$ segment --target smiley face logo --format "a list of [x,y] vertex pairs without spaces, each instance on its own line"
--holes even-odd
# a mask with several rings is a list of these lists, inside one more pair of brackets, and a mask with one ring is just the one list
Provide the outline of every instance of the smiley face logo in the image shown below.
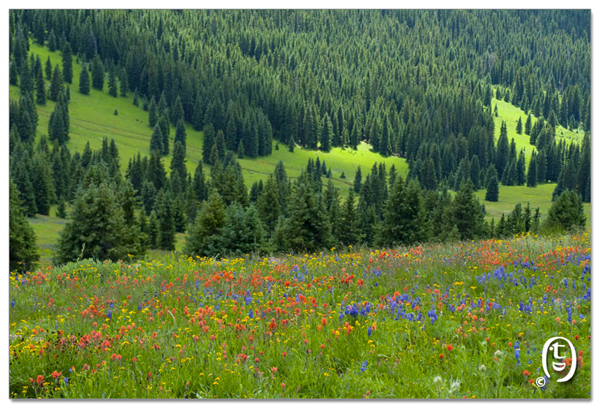
[[[552,367],[554,371],[559,372],[564,371],[567,365],[565,361],[567,349],[570,353],[572,361],[571,368],[566,376],[556,381],[559,382],[565,382],[571,379],[575,373],[577,362],[576,355],[576,351],[573,344],[567,339],[563,337],[553,337],[545,343],[542,353],[542,361],[543,369],[547,377],[551,377],[548,367],[548,351],[552,352],[551,356],[556,361],[552,361]],[[567,343],[567,344],[558,341],[561,340]]]

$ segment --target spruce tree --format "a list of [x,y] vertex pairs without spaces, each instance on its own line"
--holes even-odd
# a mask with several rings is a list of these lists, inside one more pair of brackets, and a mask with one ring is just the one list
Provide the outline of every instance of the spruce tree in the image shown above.
[[73,79],[73,64],[72,51],[71,46],[69,42],[65,42],[62,51],[62,72],[64,81],[71,84]]
[[525,122],[524,132],[526,135],[530,135],[532,130],[532,116],[530,112],[527,117],[526,124]]
[[22,202],[19,196],[19,191],[11,179],[10,182],[9,225],[9,268],[11,272],[14,271],[23,272],[32,270],[39,258],[38,251],[36,244],[36,237],[33,229],[28,222],[22,209]]
[[202,161],[206,163],[211,163],[210,159],[211,151],[213,147],[214,143],[215,132],[212,123],[209,123],[203,127],[203,138],[202,157]]
[[109,95],[110,95],[116,98],[118,95],[118,88],[116,75],[115,70],[114,68],[109,71],[108,91]]
[[532,155],[529,165],[527,175],[527,186],[530,187],[536,187],[538,182],[537,169],[538,165],[537,164],[537,160],[536,156]]
[[519,119],[518,122],[516,126],[516,133],[520,135],[521,134],[523,133],[523,126],[521,117],[519,115]]
[[90,93],[90,80],[89,73],[87,69],[86,64],[84,64],[80,73],[79,80],[79,92],[85,95],[89,95]]
[[[126,97],[129,90],[129,84],[128,79],[127,72],[125,68],[123,68],[120,73],[119,76],[119,82],[120,96]],[[134,104],[136,104],[135,101]]]
[[333,132],[332,128],[332,124],[328,114],[326,113],[323,119],[323,124],[321,129],[320,140],[319,138],[320,143],[320,147],[322,151],[328,152],[331,150],[332,144]]
[[208,200],[202,204],[195,221],[190,229],[186,240],[185,253],[192,256],[215,256],[219,254],[221,249],[220,242],[221,231],[225,225],[225,205],[218,194],[219,193],[213,192]]
[[48,57],[45,64],[45,72],[46,78],[49,82],[52,78],[52,75],[53,71],[50,56],[48,56]]
[[543,225],[548,228],[554,228],[558,227],[567,231],[585,227],[586,219],[584,214],[583,203],[579,194],[575,191],[565,190],[560,195],[553,203],[548,212],[548,215]]
[[46,90],[45,83],[42,72],[41,70],[38,70],[36,74],[36,103],[40,105],[45,105],[46,103]]
[[162,155],[163,149],[163,137],[161,129],[159,125],[158,124],[154,126],[154,128],[150,142],[150,151],[155,151]]
[[451,224],[456,226],[460,235],[460,240],[470,240],[474,239],[482,234],[484,224],[484,220],[482,210],[478,200],[473,193],[473,186],[470,180],[461,186],[452,203],[449,209]]
[[61,71],[58,65],[56,65],[53,73],[49,95],[49,99],[53,101],[58,101],[58,96],[63,90],[63,79]]
[[359,194],[361,190],[362,186],[362,175],[360,166],[359,165],[355,174],[353,185],[353,190],[354,188],[355,193]]
[[134,233],[125,223],[123,211],[119,203],[114,196],[115,185],[105,182],[98,184],[94,182],[83,189],[79,190],[71,211],[69,219],[59,238],[57,257],[56,262],[63,263],[74,261],[78,259],[93,258],[97,260],[109,259],[115,261],[122,259],[126,259],[128,255],[136,255],[141,253],[139,238],[139,234]]
[[103,90],[105,73],[104,75],[104,68],[101,60],[98,54],[93,57],[91,65],[92,86],[97,89],[101,91]]
[[174,213],[173,202],[169,194],[163,188],[157,194],[154,207],[158,224],[157,248],[162,250],[173,251],[175,248],[175,238],[176,230],[174,222]]

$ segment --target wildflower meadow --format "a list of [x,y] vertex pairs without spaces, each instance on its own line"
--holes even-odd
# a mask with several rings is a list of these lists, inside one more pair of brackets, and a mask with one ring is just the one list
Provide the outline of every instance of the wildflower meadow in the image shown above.
[[[483,399],[512,398],[590,398],[590,347],[591,261],[589,232],[555,237],[519,236],[511,239],[438,244],[393,250],[337,249],[320,253],[275,258],[254,256],[220,260],[169,255],[157,260],[109,262],[83,261],[56,268],[50,266],[10,278],[10,398],[128,399],[217,398],[221,399],[306,398],[406,398]],[[535,380],[543,376],[541,352],[546,341],[557,335],[571,340],[577,353],[563,361],[568,367],[577,363],[575,376],[564,384],[555,380],[565,374],[553,373],[541,387]]]

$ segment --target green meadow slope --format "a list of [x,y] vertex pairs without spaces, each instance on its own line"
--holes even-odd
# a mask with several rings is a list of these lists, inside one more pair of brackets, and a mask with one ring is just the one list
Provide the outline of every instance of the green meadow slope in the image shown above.
[[[133,106],[133,96],[131,92],[127,97],[113,97],[109,95],[106,82],[103,92],[92,88],[89,96],[78,93],[81,65],[75,62],[73,68],[74,73],[73,82],[70,86],[71,101],[69,105],[70,121],[70,140],[67,145],[72,152],[82,151],[88,141],[92,149],[100,149],[103,138],[114,139],[119,150],[122,171],[126,170],[129,159],[135,156],[139,152],[143,155],[149,155],[149,143],[152,131],[148,124],[148,113],[140,107]],[[239,160],[245,174],[245,182],[250,187],[254,181],[267,178],[273,171],[278,162],[282,160],[290,177],[297,177],[306,166],[309,158],[324,160],[331,170],[334,184],[345,192],[352,180],[357,167],[361,165],[363,173],[368,172],[375,162],[385,162],[388,169],[394,164],[400,174],[406,175],[408,167],[404,159],[396,157],[383,158],[378,154],[370,152],[368,144],[361,144],[357,150],[336,148],[327,153],[296,148],[292,154],[283,144],[277,151],[274,146],[273,155],[253,159],[247,158]],[[193,173],[201,158],[203,136],[201,132],[194,130],[190,124],[186,124],[187,138],[187,167],[189,172]],[[47,133],[48,121],[56,103],[49,100],[45,106],[38,106],[39,122],[37,133],[37,139]],[[60,52],[51,52],[45,47],[32,43],[29,52],[39,55],[44,65],[49,55],[53,66],[61,63]],[[10,86],[10,98],[19,99],[19,89],[15,86]],[[171,157],[167,155],[163,160],[168,171]],[[171,137],[176,133],[172,125]],[[340,178],[344,172],[347,179]],[[113,115],[116,109],[119,115]]]

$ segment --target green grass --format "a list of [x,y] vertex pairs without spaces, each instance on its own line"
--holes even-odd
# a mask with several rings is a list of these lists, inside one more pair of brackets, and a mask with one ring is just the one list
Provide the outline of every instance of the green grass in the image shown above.
[[[493,98],[492,101],[492,108],[497,105],[498,109],[498,117],[494,116],[494,120],[495,128],[494,132],[495,140],[499,139],[502,121],[506,121],[509,144],[514,137],[516,147],[518,153],[521,149],[525,149],[526,155],[526,163],[528,165],[532,152],[536,150],[535,146],[530,144],[530,137],[523,132],[520,136],[516,131],[516,127],[520,116],[524,128],[527,118],[527,114],[521,109],[507,102]],[[580,142],[584,136],[584,132],[580,130],[571,131],[559,125],[556,130],[556,135],[557,139],[565,139],[568,144],[574,142]],[[532,116],[533,124],[537,120]]]
[[[493,217],[496,223],[500,220],[502,214],[508,215],[514,208],[517,203],[521,202],[524,207],[528,202],[533,210],[539,207],[543,220],[547,215],[552,203],[552,194],[557,184],[543,184],[533,188],[522,186],[499,186],[499,202],[493,202],[485,201],[486,189],[477,191],[476,195],[479,199],[481,203],[485,205],[486,211],[486,220],[490,222]],[[587,218],[586,224],[588,228],[590,227],[591,211],[591,203],[584,203],[584,211]]]
[[[129,159],[138,154],[149,155],[149,143],[152,131],[148,123],[148,113],[142,109],[142,101],[139,108],[133,105],[133,95],[130,91],[129,96],[114,98],[108,94],[107,80],[103,92],[92,88],[90,95],[79,94],[79,77],[81,70],[81,64],[73,63],[74,76],[70,89],[71,100],[69,105],[70,121],[70,140],[67,145],[72,153],[83,150],[88,140],[92,149],[100,149],[103,138],[114,139],[119,151],[122,172],[126,170]],[[273,149],[273,155],[252,159],[248,158],[240,160],[247,186],[260,179],[266,180],[280,160],[284,161],[289,177],[296,178],[307,164],[309,158],[324,160],[332,170],[332,177],[335,186],[345,191],[352,182],[357,166],[362,166],[363,173],[369,170],[375,162],[385,162],[388,169],[394,164],[400,174],[406,175],[408,167],[404,159],[396,157],[383,158],[378,154],[369,151],[369,146],[362,143],[358,150],[334,148],[330,153],[296,148],[292,154],[283,143],[278,150]],[[192,175],[201,158],[203,137],[201,132],[194,130],[190,124],[186,124],[187,138],[187,168]],[[56,103],[49,100],[45,106],[37,105],[39,118],[37,140],[47,132],[49,119]],[[39,56],[44,65],[49,55],[53,65],[61,64],[61,57],[59,52],[51,52],[46,48],[32,42],[30,52]],[[19,87],[10,86],[10,99],[19,99]],[[168,172],[172,155],[166,155],[163,161]],[[175,133],[175,128],[171,125],[171,139]],[[205,174],[209,174],[209,167],[204,165]],[[342,171],[347,176],[345,180],[340,178]],[[116,108],[118,115],[113,115]]]

